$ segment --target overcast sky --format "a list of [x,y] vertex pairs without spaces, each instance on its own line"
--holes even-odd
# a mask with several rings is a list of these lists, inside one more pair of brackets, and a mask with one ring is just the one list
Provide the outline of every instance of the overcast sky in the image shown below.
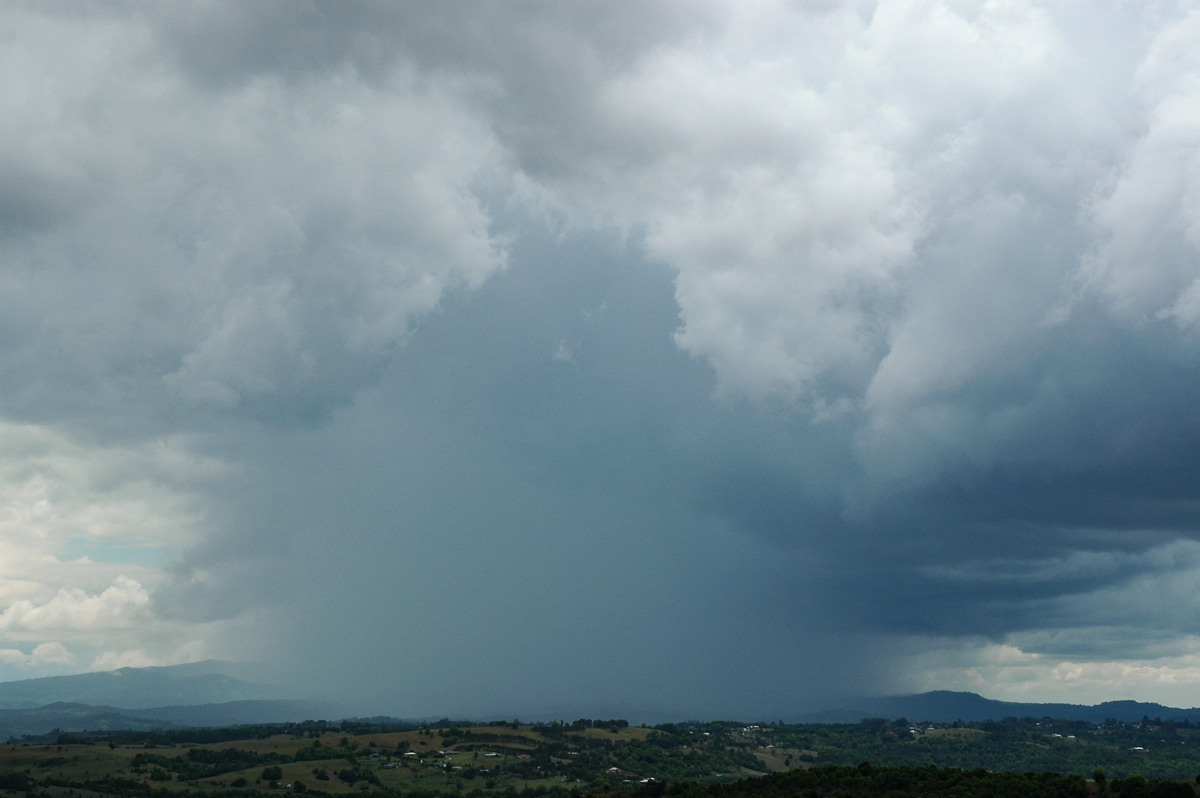
[[114,2],[6,2],[0,24],[0,680],[214,658],[270,662],[273,678],[364,711],[408,715],[786,718],[852,696],[958,688],[1008,700],[1098,701],[1126,697],[1192,707],[1200,678],[1200,5],[1187,2],[645,2]]

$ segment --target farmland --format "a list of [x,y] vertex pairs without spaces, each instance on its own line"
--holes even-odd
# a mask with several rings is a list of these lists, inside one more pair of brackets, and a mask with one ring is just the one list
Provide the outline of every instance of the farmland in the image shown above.
[[650,794],[659,786],[691,784],[708,789],[774,773],[811,771],[869,763],[879,768],[952,768],[1014,773],[1051,772],[1094,781],[1154,778],[1190,781],[1200,770],[1200,729],[1188,723],[1088,723],[1029,719],[977,724],[911,724],[903,719],[820,725],[750,724],[723,722],[631,726],[622,720],[584,720],[527,725],[512,720],[473,725],[446,721],[422,725],[353,721],[143,732],[70,733],[10,741],[0,749],[0,793],[49,798],[100,798],[111,795],[220,797],[310,793],[314,795],[374,794],[415,798],[458,795],[467,798],[577,795],[625,790]]

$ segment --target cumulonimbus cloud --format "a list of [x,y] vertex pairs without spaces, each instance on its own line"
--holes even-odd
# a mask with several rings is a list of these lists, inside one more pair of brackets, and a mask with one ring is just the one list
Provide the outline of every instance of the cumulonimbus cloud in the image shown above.
[[[341,545],[496,535],[497,515],[464,507],[479,494],[508,510],[513,541],[539,540],[543,482],[591,483],[584,462],[643,464],[689,524],[733,527],[798,559],[788,611],[829,596],[829,616],[853,628],[953,636],[1030,634],[1036,627],[1095,628],[1146,574],[1171,574],[1172,541],[1195,534],[1197,311],[1196,18],[1186,7],[1056,6],[1020,1],[921,4],[649,3],[443,3],[426,7],[348,2],[337,9],[281,3],[87,7],[45,15],[35,5],[7,9],[0,148],[0,365],[6,376],[3,417],[81,432],[71,457],[112,462],[112,438],[144,442],[183,429],[175,449],[212,452],[212,463],[252,461],[244,494],[228,479],[200,490],[220,520],[193,514],[186,487],[205,482],[131,455],[120,478],[44,503],[57,472],[12,477],[6,499],[49,569],[73,525],[92,543],[163,538],[198,543],[174,571],[112,569],[74,557],[92,576],[84,587],[26,573],[2,584],[7,634],[77,634],[84,616],[123,630],[140,612],[181,627],[226,621],[298,586],[275,564],[340,555],[392,587],[391,561]],[[571,392],[601,359],[583,327],[567,329],[549,295],[492,329],[487,304],[514,298],[496,283],[516,251],[545,253],[600,231],[626,242],[607,277],[666,268],[674,294],[655,332],[668,349],[604,384],[605,433],[585,435],[570,414],[599,407]],[[486,360],[519,332],[555,371]],[[708,405],[710,383],[666,384],[680,350],[705,366],[721,398]],[[613,334],[603,356],[629,363],[651,347]],[[893,595],[940,597],[952,610],[930,619]],[[397,353],[428,329],[445,335],[410,362]],[[102,662],[143,662],[133,641]],[[434,411],[420,378],[452,396]],[[449,563],[455,552],[431,544],[421,555]],[[356,578],[310,570],[313,583]],[[647,396],[677,399],[646,412]],[[463,302],[435,320],[449,296]],[[529,450],[555,462],[531,467]]]

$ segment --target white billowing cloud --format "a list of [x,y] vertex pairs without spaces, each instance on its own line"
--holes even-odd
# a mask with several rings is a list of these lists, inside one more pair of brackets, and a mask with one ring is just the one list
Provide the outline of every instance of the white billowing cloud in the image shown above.
[[30,656],[17,649],[7,648],[9,649],[0,649],[0,663],[7,664],[15,664],[19,665],[27,662]]
[[[837,5],[816,10],[770,3],[728,6],[720,25],[648,53],[601,88],[595,102],[614,149],[626,145],[627,161],[584,162],[575,184],[546,179],[543,188],[563,205],[644,229],[646,253],[676,269],[680,347],[712,364],[725,393],[785,397],[821,411],[858,404],[892,349],[930,266],[919,248],[945,226],[956,232],[978,211],[1075,180],[1068,141],[1046,143],[1060,115],[1045,124],[1021,127],[1021,101],[1041,97],[1062,78],[1066,49],[1050,15],[1029,2],[881,6],[868,12]],[[1022,235],[1010,226],[1004,236]]]
[[149,655],[166,657],[182,645],[202,646],[220,631],[215,627],[172,626],[158,619],[149,595],[164,579],[162,567],[175,555],[213,531],[201,506],[200,493],[230,472],[223,464],[192,452],[192,443],[181,436],[136,444],[87,442],[39,425],[4,422],[0,424],[0,552],[0,643],[18,643],[21,647],[6,647],[1,662],[22,668],[56,670],[76,663],[94,647],[109,646],[148,634],[156,639]]
[[[606,136],[571,172],[527,169],[525,189],[576,225],[608,223],[640,233],[645,255],[673,269],[679,313],[678,345],[714,368],[721,394],[783,400],[814,418],[852,418],[859,482],[842,486],[847,517],[862,521],[887,504],[884,497],[960,479],[1012,458],[1037,459],[1028,448],[1069,404],[1046,346],[1067,333],[1048,322],[1076,297],[1079,268],[1098,240],[1090,214],[1098,191],[1112,179],[1112,162],[1129,152],[1131,127],[1141,112],[1128,99],[1150,44],[1130,31],[1131,11],[1112,7],[1099,14],[1018,1],[803,7],[776,3],[738,4],[711,10],[721,21],[640,53],[594,89],[589,113]],[[1078,456],[1070,440],[1045,460]],[[525,165],[519,139],[505,139]]]
[[16,666],[35,669],[60,666],[70,666],[76,664],[76,658],[61,642],[51,641],[36,645],[31,652],[27,654],[19,649],[12,648],[0,649],[0,664]]
[[56,551],[73,539],[119,542],[157,547],[184,544],[195,537],[201,512],[184,487],[217,476],[226,468],[217,462],[190,452],[188,442],[180,437],[135,445],[87,445],[43,426],[0,422],[0,531],[8,545],[21,548],[26,557],[30,547],[45,546]]
[[132,627],[145,619],[150,599],[142,585],[129,577],[122,576],[99,594],[91,595],[80,589],[62,589],[46,603],[40,605],[28,600],[20,600],[8,605],[0,615],[0,632],[7,635],[22,634],[56,635],[66,632],[104,632]]
[[[408,37],[416,21],[373,11],[348,19],[376,26],[350,36],[354,21],[307,20],[333,26],[312,44],[316,67],[274,50],[241,49],[256,26],[284,24],[287,36],[305,42],[300,22],[218,5],[191,22],[168,14],[91,19],[86,34],[68,14],[51,21],[17,13],[29,36],[80,37],[71,63],[58,67],[37,47],[11,47],[10,59],[35,78],[63,67],[103,80],[54,86],[48,103],[15,83],[7,91],[32,106],[13,141],[46,140],[46,163],[62,164],[81,200],[10,237],[17,263],[38,264],[37,284],[59,297],[53,345],[73,353],[61,370],[92,376],[133,366],[183,402],[228,409],[266,402],[275,417],[312,416],[349,397],[449,289],[478,285],[505,264],[505,248],[477,194],[482,185],[557,209],[576,224],[614,224],[640,233],[647,254],[676,270],[680,347],[711,364],[725,393],[785,397],[821,412],[867,407],[886,429],[926,397],[963,385],[1029,342],[1032,326],[1062,301],[1062,283],[1074,264],[1055,253],[1013,264],[1000,257],[971,259],[970,242],[986,235],[994,251],[1026,242],[1026,226],[1052,209],[1069,220],[1095,186],[1113,129],[1105,107],[1082,114],[1098,92],[1120,93],[1122,85],[1091,86],[1083,51],[1095,32],[1026,1],[870,7],[765,3],[706,6],[689,21],[668,3],[650,13],[661,40],[614,34],[607,18],[545,10],[538,26],[518,16],[508,20],[528,51],[514,62],[489,43],[452,59],[478,32],[468,26],[436,56]],[[192,24],[200,33],[236,28],[228,64],[199,57]],[[95,274],[120,274],[126,291],[100,290],[70,268],[85,246]],[[384,58],[374,39],[389,27],[410,53]],[[86,123],[42,137],[55,118],[45,105]],[[574,90],[546,81],[549,62]],[[433,13],[430,35],[447,36]],[[40,163],[13,153],[12,163]]]
[[106,651],[97,656],[91,664],[89,670],[96,671],[106,671],[129,667],[134,668],[150,667],[165,664],[160,658],[150,656],[144,651],[140,649],[132,649],[118,652],[114,651]]
[[[207,530],[196,492],[225,469],[214,461],[188,452],[186,440],[170,439],[135,445],[88,445],[42,426],[0,422],[0,533],[6,542],[0,553],[0,606],[7,610],[19,606],[44,604],[64,590],[100,591],[120,577],[155,582],[161,561],[199,539]],[[100,562],[87,554],[105,552]]]
[[75,664],[75,657],[63,644],[57,641],[50,641],[35,646],[30,656],[31,665],[37,666],[48,665],[63,666]]
[[992,699],[1022,702],[1058,702],[1093,703],[1104,700],[1126,699],[1152,701],[1183,707],[1194,706],[1194,687],[1200,676],[1200,639],[1193,636],[1179,641],[1176,652],[1145,657],[1112,657],[1111,652],[1103,658],[1093,659],[1044,654],[1024,649],[1014,642],[992,643],[976,640],[922,641],[924,651],[912,656],[905,670],[909,678],[897,688],[906,692],[948,689],[967,690],[981,693]]
[[831,394],[833,399],[862,385],[883,345],[880,327],[872,320],[876,308],[885,309],[892,299],[891,273],[907,264],[913,234],[884,155],[876,150],[827,141],[828,151],[812,154],[811,174],[799,178],[797,186],[782,185],[778,176],[760,168],[738,175],[727,189],[661,221],[647,242],[652,253],[681,265],[676,287],[683,325],[676,339],[683,348],[710,361],[726,390],[819,399]]
[[[0,171],[7,165],[20,178],[6,183],[0,204],[27,209],[8,218],[0,243],[10,279],[0,301],[6,325],[23,332],[5,354],[16,372],[44,377],[14,386],[14,407],[60,402],[50,386],[81,383],[151,397],[227,409],[267,397],[286,397],[296,413],[318,413],[349,395],[450,289],[476,286],[504,265],[506,254],[473,190],[498,158],[486,123],[461,101],[457,85],[396,68],[380,83],[369,83],[349,65],[294,82],[273,73],[252,77],[224,91],[208,91],[189,82],[142,16],[113,10],[42,16],[18,9],[7,16],[12,32],[1,53],[15,78],[0,82],[0,96],[10,112],[0,124]],[[56,191],[35,214],[25,193]]]
[[[573,213],[642,230],[645,254],[675,270],[680,346],[713,366],[723,394],[783,398],[819,418],[850,413],[862,421],[853,445],[863,482],[845,487],[849,516],[860,519],[884,504],[880,496],[960,479],[1012,460],[1080,461],[1078,439],[1039,456],[1029,450],[1041,427],[1056,423],[1074,399],[1069,392],[1102,390],[1105,375],[1091,375],[1064,389],[1063,362],[1046,351],[1075,333],[1052,323],[1080,294],[1080,279],[1116,309],[1133,302],[1143,318],[1168,317],[1183,326],[1199,304],[1193,254],[1194,71],[1186,62],[1197,23],[1190,16],[1151,40],[1128,32],[1127,8],[1093,16],[1027,2],[882,5],[866,13],[838,6],[817,11],[773,4],[739,5],[713,28],[651,50],[608,81],[593,101],[616,150],[625,141],[627,159],[583,163],[573,182],[559,174],[543,181],[543,193]],[[1131,164],[1114,181],[1113,161]]]
[[1200,318],[1200,148],[1200,64],[1195,43],[1200,39],[1200,12],[1194,11],[1157,35],[1137,73],[1137,98],[1142,116],[1137,136],[1114,176],[1111,186],[1099,191],[1090,215],[1105,240],[1080,270],[1083,286],[1100,294],[1119,321],[1133,326],[1168,317],[1184,329],[1194,329]]
[[686,350],[712,363],[723,386],[733,391],[809,398],[823,380],[835,398],[849,385],[859,387],[884,343],[872,314],[889,306],[895,274],[906,266],[921,221],[916,207],[901,194],[894,149],[872,131],[873,122],[837,86],[825,85],[828,53],[808,53],[827,37],[834,40],[858,24],[855,14],[835,11],[825,16],[771,6],[730,7],[728,19],[699,42],[688,40],[660,48],[602,88],[594,101],[615,145],[628,147],[626,163],[585,164],[587,185],[546,183],[546,189],[567,206],[643,228],[648,255],[675,268],[682,325],[677,340]]

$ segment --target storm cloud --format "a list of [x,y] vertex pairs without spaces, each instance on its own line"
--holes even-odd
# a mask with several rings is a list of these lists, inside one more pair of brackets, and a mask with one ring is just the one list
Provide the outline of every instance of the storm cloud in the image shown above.
[[1182,704],[1200,674],[1200,402],[1200,10],[1187,3],[1013,3],[352,3],[14,4],[2,12],[0,150],[0,672],[6,677],[224,656],[267,663],[272,676],[368,713],[787,717],[840,695],[951,687],[1007,698],[1092,701],[1128,697]]

